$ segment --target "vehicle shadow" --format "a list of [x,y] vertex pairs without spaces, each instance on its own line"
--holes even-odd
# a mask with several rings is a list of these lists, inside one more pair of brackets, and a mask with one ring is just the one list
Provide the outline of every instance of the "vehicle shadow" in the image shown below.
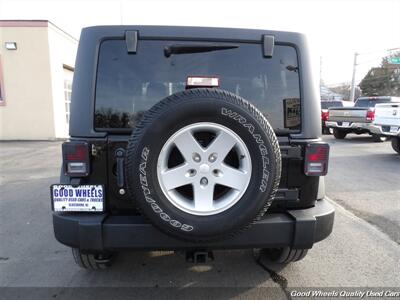
[[[380,144],[373,141],[372,137],[368,135],[362,135],[350,134],[352,135],[347,135],[345,139],[337,139],[333,138],[332,140],[329,140],[329,142],[335,144],[335,143],[342,144],[346,144],[344,143],[350,144],[369,143],[376,144]],[[382,143],[385,143],[389,141],[389,140],[386,141]]]
[[[368,153],[368,157],[371,161],[377,159],[375,160],[379,160],[379,163],[385,163],[385,167],[387,163],[388,170],[393,168],[395,172],[396,171],[398,167],[397,165],[391,166],[390,167],[390,163],[394,162],[398,162],[400,159],[400,155],[393,151],[392,152],[390,147],[390,150],[386,153],[372,153],[374,152]],[[333,157],[329,158],[332,160],[345,159],[347,158],[350,159],[354,157],[354,153],[350,155],[341,155],[337,157]],[[357,164],[353,161],[349,161],[348,163],[352,163],[352,165],[353,165]],[[348,161],[344,161],[345,164]],[[334,161],[336,162],[334,163],[340,163],[338,162]]]
[[[177,294],[188,298],[205,299],[209,298],[218,299],[236,298],[235,297],[256,299],[260,298],[287,299],[286,291],[287,281],[277,273],[283,268],[269,265],[250,250],[214,251],[215,261],[200,264],[186,263],[184,254],[171,251],[135,252],[122,252],[118,254],[112,267],[104,271],[97,272],[81,270],[76,274],[78,282],[84,281],[95,287],[114,287],[133,288],[147,296],[151,294],[156,297],[159,293],[163,295],[168,294],[171,298]],[[125,292],[132,292],[129,288]]]

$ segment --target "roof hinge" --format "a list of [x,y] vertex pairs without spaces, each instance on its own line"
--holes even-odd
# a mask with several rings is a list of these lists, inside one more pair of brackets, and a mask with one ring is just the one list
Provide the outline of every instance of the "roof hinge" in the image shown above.
[[127,48],[128,53],[135,53],[137,52],[138,36],[138,31],[126,31],[125,34],[125,40]]
[[274,46],[274,36],[272,35],[263,35],[263,56],[269,58],[270,58],[273,56]]

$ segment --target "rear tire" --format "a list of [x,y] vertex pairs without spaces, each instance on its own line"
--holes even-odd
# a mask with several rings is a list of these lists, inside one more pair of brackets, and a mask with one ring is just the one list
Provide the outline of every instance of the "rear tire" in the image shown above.
[[391,143],[393,150],[399,154],[400,154],[400,137],[395,137],[391,139]]
[[387,140],[387,137],[380,135],[376,134],[372,134],[372,138],[374,142],[383,142]]
[[103,253],[104,254],[98,253],[100,254],[90,254],[82,253],[79,249],[75,248],[72,248],[72,252],[74,259],[75,263],[80,267],[84,269],[92,270],[96,270],[105,269],[111,266],[112,262],[112,255]]
[[261,257],[268,262],[272,263],[285,264],[302,260],[307,255],[308,251],[308,249],[296,249],[288,247],[284,247],[284,248],[261,249],[260,253],[260,257]]
[[334,128],[333,130],[333,134],[336,139],[344,139],[346,137],[347,133],[347,132],[344,131],[337,128]]
[[331,134],[330,130],[331,129],[327,127],[323,127],[322,130],[322,134],[326,135],[330,135]]

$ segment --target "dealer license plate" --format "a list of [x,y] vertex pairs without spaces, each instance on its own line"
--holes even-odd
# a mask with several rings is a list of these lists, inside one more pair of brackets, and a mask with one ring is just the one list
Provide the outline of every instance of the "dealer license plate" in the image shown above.
[[399,127],[397,126],[390,126],[390,133],[397,133],[399,129]]
[[102,185],[81,185],[77,186],[67,185],[60,185],[56,184],[51,186],[51,191],[52,207],[54,211],[75,211],[73,212],[82,211],[103,211],[104,207],[104,189]]

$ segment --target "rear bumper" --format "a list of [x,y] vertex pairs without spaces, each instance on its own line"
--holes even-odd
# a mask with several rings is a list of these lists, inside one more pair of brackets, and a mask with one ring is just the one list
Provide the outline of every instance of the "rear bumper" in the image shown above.
[[301,210],[291,210],[286,213],[271,213],[266,215],[249,229],[233,238],[214,242],[198,244],[175,239],[163,233],[150,224],[145,222],[141,216],[110,216],[106,214],[58,213],[53,213],[53,221],[55,236],[60,243],[83,250],[96,252],[118,250],[179,250],[200,248],[205,249],[234,249],[279,247],[290,246],[294,248],[311,248],[313,244],[326,238],[332,232],[334,217],[334,208],[325,198],[316,202],[314,207]]
[[397,132],[390,132],[390,127],[392,126],[376,125],[372,125],[371,128],[371,132],[375,134],[389,136],[400,136],[400,126]]
[[347,126],[343,126],[342,123],[344,122],[330,121],[326,121],[325,126],[331,128],[338,128],[340,129],[352,131],[353,130],[363,130],[367,131],[372,132],[374,126],[370,123],[348,122],[351,123]]

